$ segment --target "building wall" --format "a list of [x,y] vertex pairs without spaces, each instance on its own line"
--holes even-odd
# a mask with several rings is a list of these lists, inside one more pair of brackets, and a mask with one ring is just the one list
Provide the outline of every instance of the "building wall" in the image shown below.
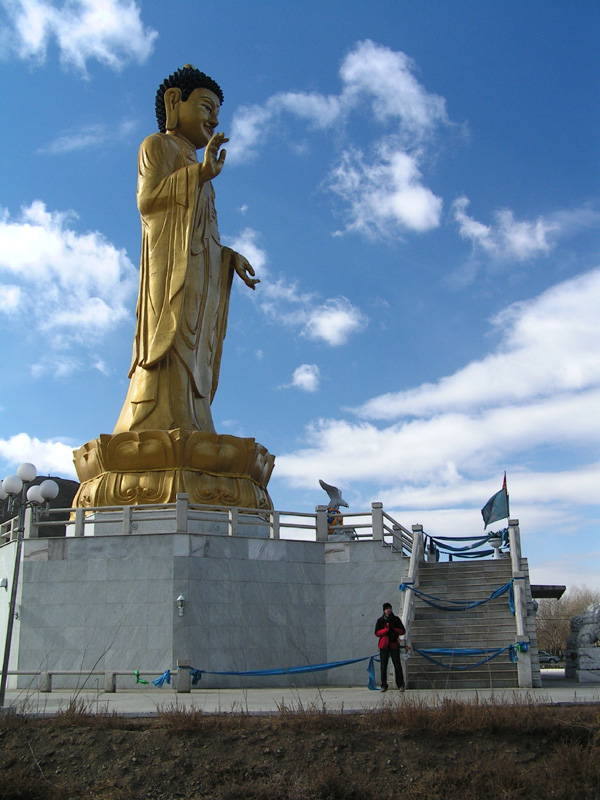
[[[384,601],[390,601],[399,614],[402,601],[397,587],[406,574],[409,561],[373,540],[323,543],[193,533],[139,534],[25,540],[22,566],[19,631],[15,625],[14,645],[20,670],[72,670],[82,674],[69,678],[53,678],[54,687],[80,685],[88,670],[137,670],[159,673],[176,666],[177,660],[188,660],[193,667],[213,671],[238,671],[281,668],[367,657],[378,650],[372,628]],[[329,671],[257,678],[204,675],[201,687],[319,685],[360,685],[366,683],[366,662]],[[185,599],[183,616],[179,616],[175,599],[181,594]],[[119,685],[134,687],[133,679],[121,679]],[[102,678],[92,678],[87,686],[102,685]],[[13,548],[0,548],[0,565],[5,551]]]

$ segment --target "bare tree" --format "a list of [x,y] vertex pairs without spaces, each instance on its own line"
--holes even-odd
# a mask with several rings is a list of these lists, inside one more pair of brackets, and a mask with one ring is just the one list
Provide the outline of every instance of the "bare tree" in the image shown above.
[[539,648],[557,655],[563,655],[566,649],[566,643],[569,632],[569,624],[572,617],[582,613],[591,603],[600,603],[600,590],[589,589],[586,585],[579,587],[572,587],[560,600],[552,599],[541,599],[536,617],[537,636]]

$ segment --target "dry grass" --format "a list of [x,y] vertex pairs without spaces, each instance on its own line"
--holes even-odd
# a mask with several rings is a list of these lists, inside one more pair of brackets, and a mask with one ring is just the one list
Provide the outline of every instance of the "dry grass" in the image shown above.
[[213,715],[174,706],[163,708],[154,719],[133,719],[99,712],[78,700],[52,719],[37,720],[12,714],[0,716],[0,799],[5,800],[82,800],[86,798],[133,800],[137,798],[212,800],[380,800],[402,797],[411,800],[567,800],[598,800],[600,796],[600,704],[561,707],[522,703],[440,701],[435,709],[406,697],[397,705],[357,714],[330,713],[323,707],[282,707],[276,715],[256,716],[245,713]]

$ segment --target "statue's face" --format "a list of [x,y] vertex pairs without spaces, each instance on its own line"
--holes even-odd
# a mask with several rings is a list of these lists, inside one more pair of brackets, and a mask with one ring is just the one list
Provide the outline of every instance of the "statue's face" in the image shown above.
[[220,108],[219,98],[209,89],[199,88],[194,90],[185,102],[180,101],[178,105],[178,121],[177,132],[186,138],[198,149],[205,147],[211,138],[218,124],[218,115]]

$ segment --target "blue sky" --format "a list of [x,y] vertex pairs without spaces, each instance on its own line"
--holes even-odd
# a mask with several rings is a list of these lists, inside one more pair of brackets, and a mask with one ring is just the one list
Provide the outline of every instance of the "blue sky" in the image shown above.
[[339,485],[354,512],[377,500],[406,526],[419,522],[433,535],[480,534],[480,509],[507,473],[512,515],[518,518],[534,581],[600,587],[599,498],[600,476],[600,225],[598,131],[600,127],[600,8],[595,2],[373,2],[352,8],[346,2],[177,2],[0,0],[0,64],[4,86],[0,197],[0,323],[2,330],[0,412],[0,473],[30,459],[44,472],[73,477],[72,448],[113,429],[126,393],[137,292],[140,227],[135,201],[136,159],[140,140],[155,130],[154,95],[158,84],[175,69],[190,62],[219,81],[225,95],[219,127],[230,136],[226,166],[214,183],[222,240],[249,257],[262,281],[254,294],[237,281],[213,416],[218,432],[254,437],[278,457],[269,492],[279,510],[311,510],[326,499],[317,479]]

